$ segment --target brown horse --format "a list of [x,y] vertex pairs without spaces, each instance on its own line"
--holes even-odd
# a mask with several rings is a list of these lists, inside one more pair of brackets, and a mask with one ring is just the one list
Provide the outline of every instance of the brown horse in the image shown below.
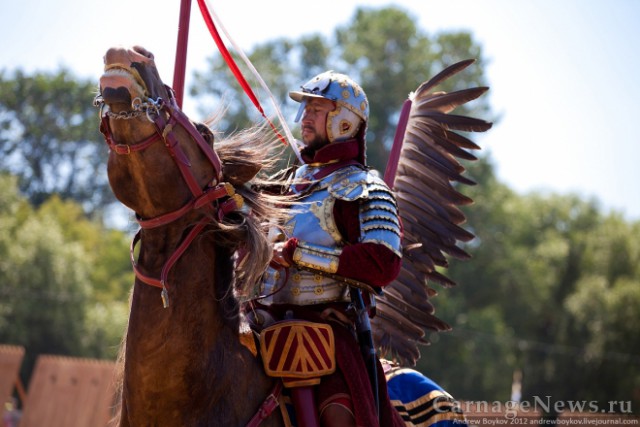
[[[135,213],[141,228],[132,245],[132,260],[136,274],[127,333],[122,348],[123,372],[118,426],[246,426],[252,418],[265,418],[261,426],[283,425],[278,409],[268,416],[259,410],[274,403],[268,398],[278,385],[268,377],[248,346],[242,345],[240,333],[243,325],[238,294],[238,282],[253,283],[269,261],[271,253],[264,231],[264,224],[281,214],[263,197],[244,186],[268,161],[275,145],[273,138],[268,142],[263,128],[243,132],[225,141],[216,142],[216,151],[212,150],[213,134],[205,126],[192,124],[176,105],[170,89],[161,81],[151,53],[140,47],[131,49],[113,48],[106,53],[97,104],[101,106],[102,131],[111,149],[108,164],[109,181],[115,196]],[[234,256],[242,246],[250,248],[250,256],[238,263]],[[138,244],[139,252],[135,261],[133,248]]]

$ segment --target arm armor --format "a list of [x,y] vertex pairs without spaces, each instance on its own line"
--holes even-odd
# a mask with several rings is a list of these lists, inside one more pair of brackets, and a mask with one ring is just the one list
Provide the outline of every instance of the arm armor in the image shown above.
[[313,244],[308,242],[299,242],[293,254],[293,260],[297,265],[333,274],[338,270],[339,261],[339,257],[342,251],[342,248],[331,248]]
[[360,243],[373,243],[383,245],[400,257],[402,256],[401,243],[401,227],[399,214],[395,196],[386,184],[378,175],[376,171],[370,170],[365,170],[355,167],[349,167],[336,174],[328,189],[329,193],[337,199],[348,201],[359,200]]
[[368,182],[368,197],[361,201],[359,215],[361,231],[361,243],[374,243],[383,245],[400,257],[401,257],[401,228],[397,205],[394,195],[388,187],[382,182],[375,180],[372,182]]

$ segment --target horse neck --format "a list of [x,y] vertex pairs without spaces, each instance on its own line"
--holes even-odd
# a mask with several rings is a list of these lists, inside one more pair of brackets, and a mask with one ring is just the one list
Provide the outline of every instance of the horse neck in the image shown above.
[[[125,355],[123,402],[123,425],[152,425],[163,426],[186,425],[245,425],[268,394],[272,381],[264,375],[259,363],[238,339],[238,311],[230,297],[222,294],[222,282],[231,280],[229,250],[215,246],[215,233],[205,233],[196,239],[175,265],[169,277],[170,303],[169,308],[162,308],[160,290],[136,280],[132,301]],[[141,262],[158,259],[161,265],[179,241],[182,234],[173,230],[155,230],[142,236]],[[280,425],[280,421],[275,418],[266,423]]]
[[[216,336],[226,328],[236,330],[238,326],[238,311],[228,308],[234,301],[233,297],[225,292],[231,292],[232,268],[230,251],[215,245],[215,233],[205,229],[189,246],[170,269],[166,285],[169,295],[169,307],[163,308],[159,288],[148,285],[136,279],[132,301],[132,320],[137,321],[134,325],[145,332],[140,341],[156,339],[171,340],[173,345],[194,339],[195,333],[186,333],[192,328],[202,328],[198,341],[211,345],[216,341]],[[154,229],[142,230],[140,252],[138,262],[139,268],[148,276],[159,278],[163,267],[175,252],[186,234],[187,225],[194,222],[193,218],[184,218],[172,224]]]
[[[159,420],[165,418],[167,423],[179,414],[197,414],[205,408],[219,408],[231,405],[229,399],[235,395],[237,400],[248,391],[230,381],[240,371],[254,378],[260,376],[260,370],[251,353],[240,345],[238,337],[238,311],[228,308],[234,301],[217,291],[224,280],[231,280],[230,252],[215,246],[214,233],[205,233],[196,239],[173,267],[168,281],[170,306],[163,309],[159,289],[135,280],[126,345],[125,372],[125,394],[130,417],[141,416]],[[142,238],[140,261],[142,267],[150,259],[149,274],[160,274],[155,269],[165,261],[179,242],[180,233],[170,230],[146,230]],[[150,405],[158,410],[149,412]],[[127,387],[132,393],[126,393]]]
[[[164,426],[187,425],[245,425],[269,393],[273,381],[265,375],[258,360],[238,340],[238,310],[229,296],[223,295],[221,282],[231,280],[229,250],[214,246],[215,233],[205,233],[182,255],[169,276],[170,306],[162,309],[160,290],[136,280],[134,288],[125,354],[124,382],[121,426],[150,425]],[[169,249],[177,244],[180,233],[155,231],[144,235],[141,250],[142,261],[158,258],[163,260],[170,255]],[[271,416],[264,426],[283,425],[279,417]]]

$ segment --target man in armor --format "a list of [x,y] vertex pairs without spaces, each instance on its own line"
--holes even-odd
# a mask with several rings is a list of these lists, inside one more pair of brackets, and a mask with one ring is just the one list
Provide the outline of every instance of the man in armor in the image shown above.
[[[356,295],[363,288],[376,292],[396,278],[401,267],[401,227],[394,195],[377,173],[366,166],[365,139],[369,110],[367,97],[359,85],[346,75],[328,71],[313,78],[296,91],[288,93],[300,106],[296,119],[301,124],[302,156],[304,164],[298,167],[287,186],[287,193],[296,196],[296,203],[291,209],[289,219],[283,226],[274,247],[273,260],[261,283],[259,305],[278,319],[289,318],[321,322],[331,325],[335,338],[337,368],[335,373],[325,376],[314,391],[321,426],[397,426],[404,424],[390,405],[383,374],[373,352],[375,374],[367,371],[356,337],[362,318],[353,302]],[[373,311],[371,292],[364,292],[365,316]]]

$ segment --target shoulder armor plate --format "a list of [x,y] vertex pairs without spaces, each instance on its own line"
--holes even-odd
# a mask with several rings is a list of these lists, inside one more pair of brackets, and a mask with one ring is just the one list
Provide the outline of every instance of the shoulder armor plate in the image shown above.
[[361,167],[356,165],[352,165],[339,170],[329,176],[330,180],[328,184],[328,191],[334,198],[346,201],[354,201],[358,199],[368,197],[370,185],[373,181],[375,176],[375,172],[366,170]]

